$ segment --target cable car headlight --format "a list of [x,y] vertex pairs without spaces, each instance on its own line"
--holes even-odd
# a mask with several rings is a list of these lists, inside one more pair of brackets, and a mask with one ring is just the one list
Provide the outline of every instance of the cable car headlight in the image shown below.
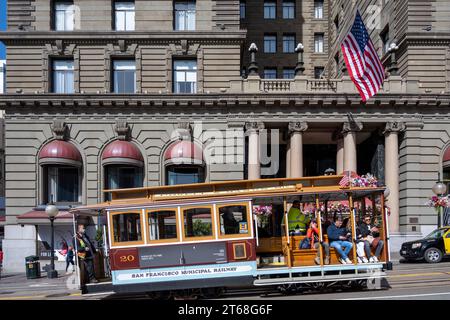
[[412,249],[416,249],[421,247],[422,245],[422,243],[413,243],[412,245]]

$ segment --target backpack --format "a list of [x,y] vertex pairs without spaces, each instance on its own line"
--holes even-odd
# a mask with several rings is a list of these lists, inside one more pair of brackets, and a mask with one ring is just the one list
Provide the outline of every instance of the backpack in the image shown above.
[[305,237],[301,242],[299,246],[299,249],[311,249],[311,239],[307,237]]

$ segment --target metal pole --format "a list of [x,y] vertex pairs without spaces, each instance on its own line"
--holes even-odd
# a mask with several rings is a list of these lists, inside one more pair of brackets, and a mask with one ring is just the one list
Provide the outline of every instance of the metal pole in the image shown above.
[[81,286],[80,272],[79,265],[78,254],[78,250],[76,238],[76,231],[77,233],[76,227],[75,212],[73,215],[73,232],[74,230],[73,238],[74,256],[76,275],[78,288],[82,287]]
[[50,219],[51,225],[51,257],[50,270],[48,270],[47,275],[48,278],[57,278],[58,275],[56,269],[55,271],[54,256],[54,221],[55,217],[51,217]]

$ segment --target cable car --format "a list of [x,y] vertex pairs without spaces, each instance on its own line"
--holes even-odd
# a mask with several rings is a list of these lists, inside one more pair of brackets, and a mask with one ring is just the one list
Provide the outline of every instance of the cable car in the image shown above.
[[[111,196],[111,201],[94,205],[82,206],[72,209],[75,224],[87,218],[97,218],[99,224],[103,220],[104,252],[110,272],[113,290],[118,293],[146,293],[155,295],[182,292],[204,295],[235,287],[263,288],[276,287],[281,290],[304,285],[321,286],[342,283],[366,283],[384,278],[386,269],[390,269],[388,222],[384,202],[384,187],[341,187],[339,183],[343,175],[313,177],[230,181],[128,189],[106,190]],[[340,264],[337,251],[331,247],[329,263],[325,265],[323,247],[319,246],[320,263],[314,259],[318,256],[316,249],[300,249],[300,244],[306,236],[292,234],[287,225],[289,208],[295,200],[300,202],[302,212],[318,222],[320,241],[328,241],[326,230],[330,220],[338,214],[346,220],[350,243],[357,244],[357,228],[362,216],[369,216],[378,227],[379,237],[385,244],[381,256],[377,262],[363,264],[358,258],[355,244],[348,256],[352,263]]]

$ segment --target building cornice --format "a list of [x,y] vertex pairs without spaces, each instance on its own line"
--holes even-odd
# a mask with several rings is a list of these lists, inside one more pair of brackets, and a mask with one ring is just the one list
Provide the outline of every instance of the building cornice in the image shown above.
[[312,94],[302,94],[286,93],[282,94],[272,93],[257,94],[253,93],[214,93],[210,94],[193,94],[189,95],[167,94],[134,94],[130,95],[112,94],[70,94],[66,95],[54,94],[5,94],[0,96],[0,109],[8,111],[10,109],[18,110],[22,107],[26,108],[31,107],[35,109],[41,107],[51,108],[70,107],[88,108],[93,107],[99,108],[124,107],[180,107],[207,106],[230,107],[284,106],[288,107],[300,105],[306,107],[312,106],[320,108],[341,108],[352,109],[356,112],[367,109],[373,110],[383,108],[388,109],[401,107],[426,109],[427,108],[450,108],[450,94],[387,94],[379,95],[365,103],[362,102],[360,96],[356,94],[326,94],[322,93]]
[[246,38],[246,30],[240,31],[214,32],[216,31],[201,31],[189,32],[181,31],[159,32],[136,31],[130,32],[102,31],[73,31],[69,32],[41,31],[26,31],[20,32],[12,31],[0,32],[0,41],[3,41],[6,45],[23,44],[43,44],[58,40],[66,42],[82,44],[102,44],[111,43],[111,41],[126,40],[124,41],[142,44],[169,43],[178,42],[182,39],[189,41],[208,43],[229,42],[243,42]]

